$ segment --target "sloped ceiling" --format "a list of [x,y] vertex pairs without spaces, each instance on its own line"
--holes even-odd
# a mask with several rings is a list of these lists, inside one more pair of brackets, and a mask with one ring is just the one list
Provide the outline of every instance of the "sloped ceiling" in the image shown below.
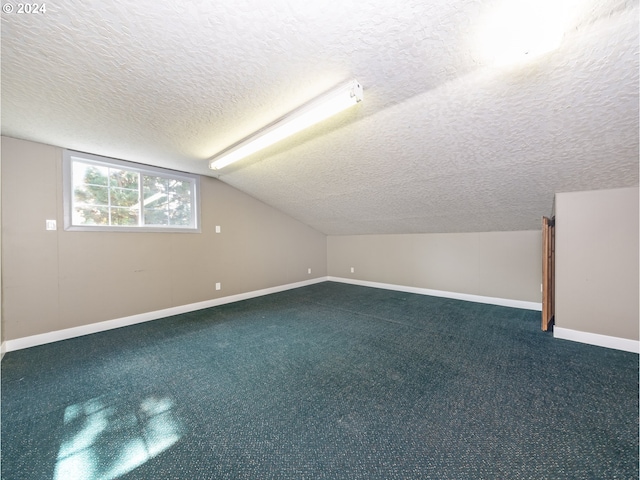
[[[177,2],[167,0],[111,1],[47,1],[45,14],[2,13],[2,134],[97,154],[213,176],[285,212],[326,234],[347,234],[484,231],[539,229],[540,217],[551,213],[554,192],[638,186],[638,1],[569,0],[562,44],[557,50],[523,64],[498,67],[480,50],[478,36],[484,22],[503,2],[484,0],[396,0],[299,2],[295,0],[229,0]],[[361,105],[218,172],[207,169],[207,158],[326,90],[353,77],[366,89]]]

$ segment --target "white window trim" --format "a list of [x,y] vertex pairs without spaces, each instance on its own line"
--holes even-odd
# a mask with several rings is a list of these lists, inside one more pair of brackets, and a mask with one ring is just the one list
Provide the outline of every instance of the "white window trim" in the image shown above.
[[[122,160],[69,150],[63,150],[63,185],[64,229],[67,231],[138,232],[197,233],[201,233],[200,220],[200,177],[196,175]],[[194,187],[192,197],[192,219],[193,225],[188,227],[170,226],[149,226],[81,225],[72,225],[73,188],[72,181],[72,165],[73,159],[94,163],[106,166],[119,166],[138,173],[162,176],[174,179],[192,182]]]

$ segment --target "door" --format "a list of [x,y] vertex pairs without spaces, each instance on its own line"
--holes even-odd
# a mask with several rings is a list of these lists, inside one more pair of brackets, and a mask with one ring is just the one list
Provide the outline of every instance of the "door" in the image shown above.
[[542,330],[546,331],[550,329],[553,323],[554,317],[554,289],[555,267],[555,217],[550,218],[542,217],[542,243],[543,247],[542,256],[543,263],[542,268]]

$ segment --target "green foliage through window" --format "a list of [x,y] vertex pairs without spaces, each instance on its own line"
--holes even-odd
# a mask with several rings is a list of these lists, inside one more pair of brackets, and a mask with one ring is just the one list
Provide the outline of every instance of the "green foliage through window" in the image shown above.
[[77,157],[69,157],[72,193],[71,204],[71,226],[103,227],[127,227],[197,229],[195,212],[196,186],[195,177],[172,175],[172,171],[166,173],[135,168],[129,169],[119,164],[110,164]]

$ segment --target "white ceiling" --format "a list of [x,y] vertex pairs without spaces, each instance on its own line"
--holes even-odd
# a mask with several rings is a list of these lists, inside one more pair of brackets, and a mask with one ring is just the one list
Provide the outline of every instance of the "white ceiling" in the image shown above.
[[[638,186],[639,171],[638,72],[638,1],[571,0],[561,46],[553,52],[518,66],[496,67],[480,49],[478,38],[484,19],[500,6],[497,0],[390,0],[356,1],[234,0],[176,2],[167,0],[112,1],[60,0],[46,3],[46,14],[2,14],[2,134],[93,153],[213,176],[281,210],[327,234],[348,234],[522,230],[539,228],[540,216],[551,214],[554,192]],[[325,122],[220,171],[209,171],[207,158],[313,97],[353,77],[365,87],[363,103]]]

